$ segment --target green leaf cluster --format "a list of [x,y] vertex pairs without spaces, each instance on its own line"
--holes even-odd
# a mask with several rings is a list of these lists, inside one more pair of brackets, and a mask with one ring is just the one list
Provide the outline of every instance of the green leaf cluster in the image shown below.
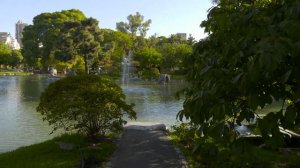
[[[188,71],[187,80],[191,85],[186,91],[186,98],[184,104],[184,109],[178,113],[179,120],[185,117],[195,124],[199,125],[202,136],[206,138],[212,138],[221,143],[228,144],[235,141],[238,137],[238,133],[235,130],[235,124],[239,125],[243,122],[249,122],[255,118],[261,118],[256,114],[256,110],[263,108],[267,105],[276,102],[283,102],[280,110],[268,114],[264,117],[258,120],[257,126],[261,134],[269,145],[273,147],[281,145],[283,136],[279,130],[280,126],[286,129],[292,129],[299,128],[300,124],[300,87],[299,82],[300,78],[300,52],[299,47],[300,37],[298,32],[300,24],[300,2],[293,0],[250,1],[246,0],[221,0],[214,7],[210,9],[207,20],[203,21],[201,25],[209,35],[206,39],[202,40],[196,44],[192,55],[186,59],[184,63]],[[288,100],[289,104],[285,103]]]
[[117,31],[106,29],[100,29],[98,25],[98,21],[92,18],[87,18],[80,10],[74,9],[50,13],[42,13],[34,17],[33,24],[28,26],[24,29],[23,37],[22,41],[23,45],[22,52],[26,66],[44,71],[50,68],[55,68],[62,72],[65,72],[70,69],[74,69],[79,73],[84,72],[95,72],[101,68],[101,73],[116,75],[120,75],[122,57],[127,56],[130,52],[136,55],[142,55],[134,58],[132,64],[139,66],[140,65],[145,67],[137,67],[137,73],[142,73],[143,69],[155,68],[159,69],[159,73],[175,73],[179,70],[181,75],[185,72],[182,63],[184,58],[192,53],[192,46],[195,41],[191,34],[187,40],[178,35],[172,35],[168,38],[163,36],[158,37],[154,35],[148,38],[145,37],[147,32],[150,28],[151,20],[144,20],[144,16],[138,12],[127,17],[128,22],[121,22],[117,23]]
[[8,64],[10,55],[11,55],[11,51],[8,45],[4,44],[5,43],[0,43],[0,65],[7,64]]
[[69,10],[64,10],[60,12],[46,13],[42,13],[34,17],[33,21],[33,25],[26,26],[24,29],[22,41],[23,46],[22,53],[28,66],[39,68],[39,65],[41,65],[45,68],[54,65],[53,61],[51,61],[51,57],[54,57],[54,53],[56,49],[57,38],[59,40],[61,29],[65,22],[70,22],[81,21],[87,18],[85,16],[80,10],[74,9]]
[[125,96],[119,86],[107,78],[94,75],[81,75],[77,76],[67,77],[50,84],[42,94],[40,98],[40,102],[37,111],[41,113],[43,117],[43,120],[49,121],[49,124],[53,126],[54,130],[61,128],[67,131],[71,131],[73,130],[85,133],[90,138],[93,140],[105,136],[108,132],[120,130],[125,122],[123,119],[123,114],[127,114],[131,118],[135,118],[136,114],[133,108],[133,104],[128,105],[125,101]]
[[116,31],[108,29],[101,29],[102,35],[103,33],[102,50],[101,56],[102,60],[100,64],[100,65],[105,73],[110,74],[118,75],[121,71],[121,61],[123,56],[128,54],[129,51],[133,44],[131,43],[133,43],[129,34],[120,31]]
[[83,57],[85,65],[85,72],[89,75],[90,64],[97,59],[101,59],[99,57],[101,50],[100,43],[103,39],[102,34],[98,25],[98,21],[93,18],[88,18],[81,21],[76,21],[64,22],[62,29],[61,27],[60,37],[57,41],[56,45],[55,58],[62,61],[74,61],[77,55]]
[[18,50],[13,50],[9,48],[9,46],[3,43],[0,43],[0,65],[11,66],[13,68],[18,66],[22,64],[23,62],[23,57],[20,51]]

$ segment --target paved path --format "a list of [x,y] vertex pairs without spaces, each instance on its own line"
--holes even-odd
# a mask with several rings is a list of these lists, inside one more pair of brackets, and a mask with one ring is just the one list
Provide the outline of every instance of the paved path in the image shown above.
[[181,168],[182,161],[179,154],[169,142],[168,142],[166,134],[163,130],[166,127],[162,124],[144,123],[131,123],[125,127],[125,129],[120,141],[118,148],[112,157],[111,162],[109,167],[116,168]]

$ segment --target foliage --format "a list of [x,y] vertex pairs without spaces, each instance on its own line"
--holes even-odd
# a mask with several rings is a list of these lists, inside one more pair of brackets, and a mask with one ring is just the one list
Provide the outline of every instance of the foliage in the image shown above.
[[132,50],[134,51],[142,48],[145,47],[145,43],[144,39],[149,28],[151,23],[151,19],[144,21],[144,16],[142,15],[138,12],[137,11],[135,15],[132,14],[127,17],[128,23],[122,22],[120,22],[116,23],[116,28],[117,30],[125,33],[129,33],[131,34],[131,38],[133,42]]
[[134,53],[135,66],[136,64],[137,66],[138,74],[144,79],[158,78],[159,74],[160,74],[159,69],[158,69],[162,61],[162,56],[160,52],[159,52],[154,48],[145,48],[141,50]]
[[145,69],[141,71],[139,71],[139,76],[143,79],[158,79],[158,78],[160,74],[159,70],[156,68],[152,68],[150,69]]
[[162,55],[154,48],[145,48],[145,49],[138,51],[134,53],[135,60],[139,61],[139,63],[140,67],[151,68],[158,67],[160,64],[162,60]]
[[151,25],[151,20],[144,21],[144,16],[142,15],[138,12],[135,13],[137,14],[132,15],[132,14],[127,17],[128,23],[122,22],[118,22],[116,25],[117,30],[121,31],[122,32],[127,32],[131,33],[132,37],[134,35],[137,35],[138,32],[140,36],[144,38],[146,35],[146,33],[149,29],[150,23]]
[[280,110],[271,112],[264,117],[258,119],[257,125],[267,144],[273,148],[283,143],[283,136],[279,130],[279,126],[288,129],[299,128],[300,120],[300,87],[299,82],[300,72],[299,65],[300,61],[299,53],[300,55],[299,45],[300,37],[298,32],[300,25],[300,12],[299,8],[300,4],[298,1],[272,0],[273,1],[221,0],[218,4],[209,11],[208,18],[201,24],[209,34],[208,38],[197,43],[191,57],[186,60],[185,66],[190,68],[186,79],[192,84],[186,91],[186,98],[184,104],[184,110],[179,112],[178,116],[181,120],[184,116],[192,121],[191,122],[200,126],[199,132],[207,139],[213,138],[216,143],[227,145],[235,141],[238,135],[234,128],[235,124],[240,124],[244,121],[249,121],[257,116],[255,111],[275,101],[282,101],[282,106]]
[[99,53],[101,52],[100,43],[102,40],[102,35],[100,30],[98,26],[98,21],[93,18],[88,18],[81,21],[77,21],[65,22],[63,26],[60,34],[59,34],[61,38],[58,41],[56,45],[57,50],[55,52],[55,58],[62,61],[73,61],[76,56],[81,56],[84,58],[85,68],[85,72],[89,75],[90,64],[96,59],[101,59],[97,56],[101,55]]
[[[88,74],[89,71],[96,72],[101,68],[101,73],[105,73],[113,75],[118,75],[121,71],[121,61],[123,56],[127,55],[131,52],[145,55],[145,50],[151,51],[150,56],[148,53],[147,59],[142,58],[141,60],[137,57],[133,62],[138,64],[142,62],[143,66],[148,62],[146,69],[157,68],[166,71],[166,73],[174,73],[175,69],[182,72],[182,59],[191,52],[191,48],[194,43],[194,39],[190,36],[188,40],[184,39],[178,35],[172,35],[168,38],[163,36],[158,37],[154,35],[146,39],[146,34],[149,29],[151,23],[151,19],[145,20],[144,16],[137,12],[128,16],[126,22],[121,22],[117,23],[117,31],[106,29],[100,29],[97,20],[92,18],[86,18],[81,11],[74,9],[57,12],[49,13],[43,13],[33,18],[33,25],[27,26],[24,30],[22,42],[24,46],[22,50],[24,57],[24,62],[28,67],[46,70],[52,67],[64,72],[69,69],[76,69],[82,73],[82,63],[84,63],[85,70]],[[154,54],[155,57],[149,57]],[[84,59],[79,59],[80,56]],[[175,50],[173,53],[173,47]]]
[[[20,148],[14,151],[0,154],[0,167],[18,168],[22,167],[27,168],[55,168],[78,167],[80,164],[80,160],[81,158],[86,160],[92,156],[98,160],[102,161],[110,157],[115,149],[115,145],[111,143],[103,142],[99,143],[93,148],[91,148],[85,139],[83,135],[77,134],[65,134],[56,138],[41,143],[28,146]],[[63,150],[59,148],[58,142],[62,142],[67,143],[74,144],[74,149],[70,150]]]
[[15,67],[21,64],[23,60],[23,57],[20,51],[18,50],[12,50],[10,59],[9,60],[9,65],[13,67]]
[[60,12],[47,13],[43,13],[33,18],[33,25],[26,26],[24,29],[22,41],[23,46],[22,53],[24,55],[25,61],[29,66],[36,67],[41,63],[44,67],[53,66],[48,62],[51,55],[53,55],[55,50],[55,44],[58,38],[59,38],[59,34],[64,23],[70,21],[80,21],[86,18],[84,14],[80,11],[75,9],[69,10],[64,10]]
[[114,31],[109,29],[101,29],[101,30],[103,34],[102,50],[103,60],[101,64],[102,70],[107,73],[112,74],[119,74],[121,70],[121,61],[123,56],[126,55],[132,46],[132,41],[129,34],[118,31]]
[[177,44],[167,43],[163,43],[160,49],[161,54],[162,52],[163,58],[162,64],[164,68],[165,69],[170,72],[174,71],[175,68],[181,68],[181,70],[183,66],[182,64],[183,60],[187,57],[192,53],[192,46],[187,44]]
[[[188,162],[190,168],[214,168],[225,167],[238,168],[261,167],[297,167],[300,163],[298,158],[300,153],[296,151],[292,152],[288,155],[277,151],[263,149],[256,146],[244,140],[246,139],[240,139],[236,146],[230,149],[222,147],[215,143],[213,139],[205,139],[200,136],[197,131],[199,126],[189,123],[182,123],[182,124],[171,127],[170,138],[171,136],[171,142],[180,148]],[[245,148],[240,148],[241,145]],[[196,149],[200,148],[200,150]]]
[[0,65],[11,66],[13,68],[21,64],[23,59],[23,57],[19,50],[13,50],[9,48],[9,46],[4,43],[0,43]]
[[133,105],[128,105],[125,101],[125,96],[122,92],[122,89],[116,84],[106,78],[94,75],[83,75],[79,76],[73,76],[61,79],[49,85],[49,87],[42,93],[37,111],[43,115],[43,120],[47,120],[51,126],[52,124],[54,129],[62,128],[68,131],[76,130],[84,133],[92,140],[97,140],[97,138],[105,136],[107,132],[120,130],[125,122],[123,119],[123,114],[127,114],[131,118],[135,118],[135,113],[133,110]]
[[9,46],[4,43],[0,43],[0,65],[7,65],[9,64],[9,60],[11,55],[11,51],[9,47]]

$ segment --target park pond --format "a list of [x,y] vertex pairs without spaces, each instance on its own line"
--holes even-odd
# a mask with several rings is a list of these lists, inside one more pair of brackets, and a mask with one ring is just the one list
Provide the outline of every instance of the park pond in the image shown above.
[[[49,139],[60,133],[48,135],[52,130],[46,121],[44,123],[40,114],[35,111],[38,104],[40,94],[49,84],[57,79],[39,75],[33,75],[31,76],[0,76],[0,153],[12,150],[22,146],[29,145]],[[132,82],[121,85],[127,97],[127,102],[135,104],[135,109],[137,112],[137,121],[146,121],[163,123],[169,126],[177,123],[176,116],[177,112],[182,109],[182,100],[177,100],[174,95],[179,90],[183,88],[184,84],[180,82],[160,85],[154,82]]]

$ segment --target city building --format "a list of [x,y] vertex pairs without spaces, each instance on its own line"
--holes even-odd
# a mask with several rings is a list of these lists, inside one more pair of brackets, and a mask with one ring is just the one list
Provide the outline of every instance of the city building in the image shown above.
[[187,38],[187,33],[177,33],[176,35],[182,39],[182,40],[186,40]]
[[16,50],[20,49],[20,46],[16,39],[13,38],[10,33],[6,32],[0,32],[0,42],[7,44],[11,49],[16,49]]
[[24,29],[28,24],[24,23],[23,22],[19,20],[16,24],[15,27],[16,28],[15,33],[15,37],[17,41],[20,45],[22,48],[22,42],[21,40],[23,36],[22,34]]
[[0,32],[0,42],[5,43],[7,43],[7,40],[10,40],[6,38],[11,35],[7,32]]

